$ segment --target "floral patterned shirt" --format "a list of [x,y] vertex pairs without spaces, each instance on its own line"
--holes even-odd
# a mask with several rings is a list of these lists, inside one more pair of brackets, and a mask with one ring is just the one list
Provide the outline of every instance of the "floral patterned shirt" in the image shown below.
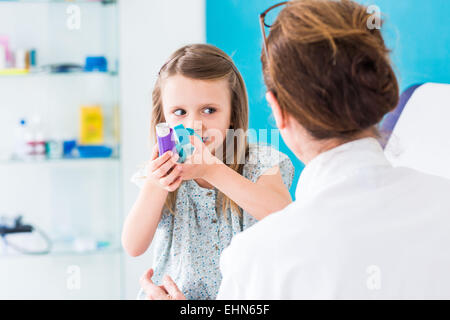
[[[218,190],[200,187],[194,180],[188,180],[183,182],[178,189],[174,216],[164,207],[153,241],[155,250],[153,264],[154,274],[152,280],[155,284],[160,285],[165,274],[170,275],[187,299],[215,299],[221,283],[221,275],[219,267],[220,254],[230,243],[233,236],[253,225],[257,220],[244,210],[239,217],[228,208],[225,216],[222,212],[221,206],[217,200]],[[294,168],[290,159],[284,154],[267,145],[259,144],[249,144],[249,151],[243,170],[243,176],[251,181],[256,182],[259,176],[272,167],[278,165],[285,185],[289,190],[294,176]],[[133,175],[130,180],[142,188],[147,171],[145,166]]]

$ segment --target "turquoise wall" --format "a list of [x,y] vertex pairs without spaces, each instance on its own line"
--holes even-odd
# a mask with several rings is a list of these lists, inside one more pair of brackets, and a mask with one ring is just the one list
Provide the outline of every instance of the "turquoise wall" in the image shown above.
[[[412,84],[423,82],[437,82],[450,83],[450,0],[379,0],[377,1],[358,1],[365,4],[376,4],[381,10],[386,21],[384,33],[387,44],[393,51],[392,58],[402,91]],[[268,129],[275,128],[275,122],[271,116],[270,109],[265,100],[265,90],[261,70],[260,56],[262,40],[259,27],[259,14],[267,8],[280,1],[266,0],[206,0],[206,38],[208,43],[218,46],[226,52],[231,55],[244,78],[248,89],[250,106],[250,127],[256,129]],[[294,197],[295,187],[299,176],[304,166],[289,150],[282,141],[279,149],[290,157],[296,168],[296,174],[294,183],[290,194]]]

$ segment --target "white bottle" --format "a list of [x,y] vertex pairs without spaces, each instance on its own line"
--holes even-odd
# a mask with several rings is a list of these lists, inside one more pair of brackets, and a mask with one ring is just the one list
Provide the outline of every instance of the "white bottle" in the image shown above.
[[35,150],[35,157],[40,160],[45,159],[46,153],[46,149],[44,135],[42,131],[36,131],[35,140],[35,146],[34,144]]
[[26,50],[22,49],[17,49],[15,52],[15,68],[20,69],[25,69],[26,67]]
[[28,152],[29,150],[29,156],[36,160],[41,160],[45,158],[46,151],[45,146],[45,140],[44,135],[41,124],[41,120],[39,116],[34,116],[32,120],[30,130],[31,134],[27,136],[27,143],[29,147]]
[[19,123],[15,130],[15,141],[13,158],[18,160],[22,160],[26,159],[29,152],[28,148],[27,141],[26,141],[29,136],[29,133],[26,121],[25,119],[20,119]]
[[0,44],[0,70],[6,69],[7,65],[6,54],[6,50],[5,46],[4,46]]

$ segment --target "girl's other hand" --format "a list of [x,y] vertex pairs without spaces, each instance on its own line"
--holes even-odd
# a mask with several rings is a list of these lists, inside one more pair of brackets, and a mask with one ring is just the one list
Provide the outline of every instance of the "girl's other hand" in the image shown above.
[[153,269],[148,269],[140,279],[140,284],[146,295],[146,300],[186,300],[186,298],[183,294],[179,289],[171,277],[166,275],[163,280],[164,284],[159,286],[153,283],[151,279],[153,275]]
[[195,149],[192,155],[188,157],[184,163],[180,165],[181,169],[181,175],[183,180],[189,180],[193,179],[204,178],[209,169],[213,166],[212,165],[221,163],[210,151],[206,145],[197,137],[193,136],[190,136],[190,140],[191,144],[195,147]]
[[180,185],[182,181],[181,175],[181,166],[176,162],[179,157],[177,153],[174,154],[170,151],[165,152],[163,155],[159,156],[159,151],[158,146],[159,145],[155,144],[152,155],[152,160],[149,162],[147,170],[147,179],[153,183],[166,190],[171,192],[177,189]]

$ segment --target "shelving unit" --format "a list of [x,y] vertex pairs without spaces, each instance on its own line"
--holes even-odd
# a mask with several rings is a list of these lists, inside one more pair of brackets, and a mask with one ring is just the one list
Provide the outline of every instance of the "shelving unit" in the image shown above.
[[39,71],[37,72],[33,72],[17,74],[1,74],[0,72],[0,78],[17,77],[71,77],[75,75],[80,75],[88,77],[89,76],[106,76],[113,77],[118,76],[118,73],[114,71],[108,72],[66,72],[68,73],[60,72],[61,73],[53,72],[48,72],[44,71],[40,72]]
[[[113,244],[106,247],[99,248],[95,249],[80,249],[76,247],[73,243],[61,242],[57,242],[52,244],[53,245],[50,253],[45,254],[41,255],[36,255],[36,257],[40,256],[41,257],[57,257],[64,256],[69,257],[78,256],[82,257],[87,255],[108,254],[120,254],[122,251],[120,244]],[[4,261],[3,259],[17,258],[21,258],[25,257],[24,254],[18,252],[13,250],[9,250],[11,251],[0,253],[0,261]]]
[[115,0],[1,0],[0,2],[6,2],[27,3],[55,3],[74,4],[97,3],[104,5],[116,4],[118,2]]
[[[122,210],[120,142],[118,130],[119,91],[117,21],[117,1],[61,0],[0,0],[0,34],[8,34],[13,48],[37,48],[38,66],[59,63],[70,63],[83,64],[87,55],[104,55],[108,61],[108,72],[78,72],[56,73],[36,69],[24,74],[0,74],[0,195],[0,216],[21,214],[26,223],[38,226],[53,240],[53,248],[49,254],[36,256],[0,251],[0,299],[16,298],[35,299],[88,299],[119,298],[123,297],[120,236],[121,214]],[[79,106],[89,104],[102,105],[104,117],[105,144],[114,148],[110,158],[67,158],[31,160],[11,160],[13,132],[15,124],[21,117],[29,118],[38,113],[49,136],[56,134],[78,138],[79,122]],[[84,237],[109,242],[108,247],[91,250],[80,250],[72,242],[61,239],[75,239]],[[70,276],[66,269],[72,265],[79,266],[85,280],[79,289],[72,289],[66,284]],[[68,30],[66,23],[71,14],[66,8],[76,5],[80,10],[81,28]],[[33,271],[33,276],[23,275]]]
[[11,159],[0,160],[0,165],[6,166],[9,165],[42,165],[40,166],[47,165],[69,165],[92,164],[102,164],[115,163],[113,162],[119,163],[121,158],[117,157],[93,158],[56,158],[54,159],[48,158],[37,160],[9,160]]
[[99,3],[103,5],[114,4],[118,3],[117,2],[116,0],[1,0],[1,2],[6,2],[27,3],[59,3],[70,4],[91,3]]

